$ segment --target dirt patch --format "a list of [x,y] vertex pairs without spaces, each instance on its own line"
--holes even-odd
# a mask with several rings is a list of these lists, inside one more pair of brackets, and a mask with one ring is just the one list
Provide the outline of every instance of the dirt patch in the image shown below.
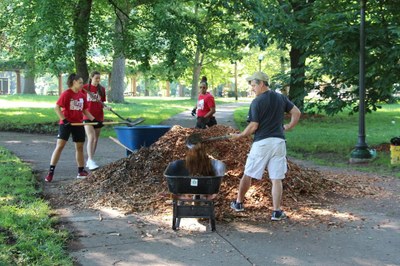
[[372,149],[374,149],[378,152],[390,152],[390,143],[383,143],[378,145],[372,146]]
[[0,227],[0,236],[2,236],[3,240],[3,242],[7,245],[14,245],[17,241],[16,237],[14,236],[10,230],[6,229],[7,228]]
[[25,125],[15,124],[11,124],[13,123],[3,125],[0,127],[0,131],[19,132],[27,133],[42,134],[49,134],[53,135],[57,133],[58,131],[58,120],[57,122],[53,122],[34,124]]

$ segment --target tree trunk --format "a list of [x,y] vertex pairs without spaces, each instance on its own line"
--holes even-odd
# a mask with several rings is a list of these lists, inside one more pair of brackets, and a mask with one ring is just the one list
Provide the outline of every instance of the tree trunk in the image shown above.
[[146,76],[144,83],[144,96],[149,96],[148,83],[147,77]]
[[58,76],[58,94],[59,92],[58,96],[59,94],[60,96],[63,91],[62,77],[62,73],[61,72]]
[[114,58],[113,61],[112,69],[111,82],[111,88],[110,86],[108,101],[111,102],[120,103],[124,102],[124,92],[125,86],[124,87],[125,70],[125,57],[121,56],[123,57]]
[[305,84],[305,57],[304,52],[299,49],[292,47],[290,51],[291,76],[290,81],[289,99],[302,111],[304,110]]
[[137,95],[137,91],[136,86],[137,88],[136,76],[132,76],[131,79],[131,92],[132,96],[136,96]]
[[21,79],[21,72],[20,70],[16,70],[16,94],[20,94],[22,90]]
[[92,0],[79,0],[76,10],[73,25],[75,46],[74,50],[76,73],[83,78],[84,83],[87,83],[89,76],[88,72],[87,57],[87,53],[89,42],[88,37],[89,39],[88,31],[89,33],[89,21],[91,12],[92,4]]
[[180,82],[178,85],[179,91],[178,95],[180,96],[178,97],[184,97],[184,87]]
[[35,77],[31,73],[27,72],[25,74],[23,90],[22,89],[22,94],[36,94],[35,87]]
[[164,96],[169,97],[170,97],[170,82],[168,81],[166,81],[166,95]]
[[22,89],[22,94],[36,94],[35,87],[35,67],[36,67],[34,55],[36,54],[36,50],[34,46],[32,46],[26,49],[29,50],[29,51],[26,58],[26,64],[24,76],[24,85]]
[[197,99],[198,95],[198,89],[199,77],[201,72],[203,59],[204,58],[204,54],[201,55],[200,49],[199,45],[196,50],[195,58],[194,63],[193,69],[192,88],[191,95],[191,99]]
[[108,93],[111,89],[111,81],[112,73],[110,73],[112,72],[108,73],[108,89],[109,87]]
[[[124,102],[124,95],[125,85],[124,81],[125,75],[125,56],[123,50],[123,35],[124,27],[128,19],[120,10],[116,10],[117,17],[115,23],[115,35],[116,35],[113,46],[114,52],[112,71],[111,84],[109,97],[108,101],[112,102],[120,103]],[[127,12],[128,14],[130,9],[126,9]]]

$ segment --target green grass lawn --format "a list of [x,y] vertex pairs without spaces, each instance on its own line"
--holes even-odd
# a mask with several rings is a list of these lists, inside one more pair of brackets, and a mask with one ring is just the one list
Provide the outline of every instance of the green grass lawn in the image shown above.
[[[57,128],[58,118],[54,110],[54,106],[59,96],[41,96],[33,95],[29,96],[11,95],[0,96],[0,130],[30,132],[57,133]],[[142,125],[158,124],[162,121],[170,117],[187,109],[192,109],[196,102],[189,99],[163,98],[138,98],[126,98],[126,103],[118,104],[107,104],[112,107],[114,111],[123,117],[132,119],[140,117],[146,118]],[[109,111],[105,111],[105,120],[110,121],[120,121],[116,115]],[[105,127],[102,132],[102,136],[116,136],[112,127]]]
[[[319,164],[343,167],[350,167],[355,169],[381,173],[398,175],[399,167],[390,165],[390,152],[386,151],[377,153],[376,159],[372,162],[366,165],[349,165],[350,154],[358,142],[359,118],[358,114],[349,116],[347,113],[341,113],[333,117],[321,115],[302,115],[299,123],[295,129],[286,133],[287,139],[288,154],[294,158],[310,160]],[[390,143],[390,139],[400,135],[400,104],[388,104],[376,112],[370,114],[366,114],[366,142],[370,148],[378,147],[382,144],[386,144]],[[240,107],[235,112],[235,121],[240,121],[241,128],[246,127],[245,118],[247,117],[248,107]]]
[[[58,119],[54,109],[58,96],[20,95],[0,95],[0,130],[7,131],[15,131],[33,133],[39,133],[56,134],[58,127]],[[186,110],[192,110],[195,105],[196,101],[186,98],[135,97],[125,97],[126,103],[117,104],[111,103],[106,103],[117,113],[123,117],[133,119],[140,117],[146,118],[142,125],[156,125],[170,117]],[[115,136],[116,134],[112,127],[106,127],[102,130],[101,137]],[[121,121],[116,115],[109,111],[105,111],[105,120],[110,121]],[[216,98],[216,105],[223,103],[233,102],[235,98]]]
[[68,236],[67,232],[56,229],[57,221],[52,215],[52,211],[46,202],[41,199],[40,194],[40,190],[37,189],[36,180],[30,168],[14,156],[0,146],[0,257],[0,265],[73,265],[72,259],[65,251]]

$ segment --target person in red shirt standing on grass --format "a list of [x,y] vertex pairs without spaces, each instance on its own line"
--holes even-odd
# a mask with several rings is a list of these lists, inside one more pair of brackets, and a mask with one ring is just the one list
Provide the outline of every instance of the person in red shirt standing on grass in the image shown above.
[[195,116],[197,111],[197,117],[196,128],[205,129],[207,126],[210,127],[217,124],[215,117],[213,116],[216,111],[215,101],[213,96],[207,91],[208,87],[207,78],[203,76],[200,83],[200,93],[198,97],[197,105],[192,111],[192,115]]
[[[86,134],[88,139],[87,146],[87,151],[88,157],[87,161],[86,166],[91,171],[96,169],[100,166],[94,161],[94,156],[96,149],[101,130],[103,126],[104,116],[103,108],[110,110],[111,109],[103,104],[106,100],[106,92],[105,88],[100,85],[100,72],[95,71],[91,73],[89,83],[83,86],[83,91],[86,95],[86,99],[88,103],[88,110],[95,118],[95,120],[99,122],[97,125],[86,125],[84,126]],[[83,116],[84,122],[90,122],[90,118],[86,116]]]
[[53,152],[50,163],[50,169],[44,181],[49,182],[53,181],[55,167],[59,160],[62,152],[71,134],[72,134],[72,138],[75,143],[76,156],[76,160],[78,167],[78,173],[77,178],[84,178],[89,174],[84,168],[84,157],[83,150],[85,139],[85,131],[83,126],[72,126],[71,123],[83,123],[83,114],[88,117],[91,121],[95,121],[95,118],[87,109],[86,95],[82,92],[83,82],[82,78],[76,74],[72,74],[68,77],[67,84],[69,88],[62,93],[56,103],[55,111],[60,120],[59,125],[59,130],[57,142],[55,150]]

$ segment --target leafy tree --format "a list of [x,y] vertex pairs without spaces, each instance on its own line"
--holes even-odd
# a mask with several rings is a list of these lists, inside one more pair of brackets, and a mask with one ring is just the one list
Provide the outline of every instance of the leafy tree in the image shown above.
[[288,80],[289,89],[289,98],[302,110],[304,106],[304,99],[309,85],[306,81],[306,59],[311,54],[315,36],[308,31],[309,26],[316,16],[316,10],[313,8],[314,0],[264,0],[257,4],[248,18],[254,26],[251,32],[251,36],[252,43],[259,46],[263,49],[276,42],[279,49],[288,51],[290,63],[289,79],[284,78],[281,80]]
[[[254,26],[251,39],[262,48],[276,42],[280,48],[288,51],[290,58],[290,79],[282,75],[282,80],[289,80],[290,89],[289,96],[300,108],[304,110],[304,97],[309,90],[316,88],[314,84],[319,84],[321,100],[308,105],[308,109],[317,106],[320,111],[325,110],[328,114],[333,114],[342,110],[348,106],[353,106],[353,111],[357,111],[358,90],[359,54],[359,19],[360,1],[328,0],[315,1],[311,0],[265,0],[253,10],[248,18]],[[398,82],[395,73],[399,73],[399,17],[395,15],[399,12],[400,4],[396,1],[368,1],[367,8],[367,81],[367,110],[377,110],[379,101],[390,101],[394,84]]]
[[[316,32],[325,30],[325,35],[318,35],[319,46],[313,58],[315,62],[309,76],[318,81],[320,90],[319,95],[323,98],[311,104],[310,108],[317,107],[317,110],[324,111],[332,115],[350,106],[352,113],[358,111],[359,79],[359,41],[360,19],[359,15],[360,9],[359,1],[346,2],[342,1],[330,2],[322,1],[318,3],[317,9],[327,10],[319,16],[319,23],[312,24],[312,30]],[[377,110],[380,102],[392,102],[395,85],[398,81],[398,73],[400,73],[400,20],[398,14],[400,10],[400,1],[368,1],[366,8],[366,23],[365,27],[366,41],[366,75],[365,79],[366,89],[366,110],[369,112]]]
[[149,22],[141,29],[141,33],[135,35],[137,43],[135,54],[142,56],[136,60],[143,62],[140,67],[142,71],[149,71],[151,66],[157,65],[165,69],[164,74],[168,80],[186,75],[188,69],[191,69],[192,93],[191,98],[197,98],[197,88],[200,74],[204,66],[211,65],[215,62],[227,58],[234,60],[240,59],[240,52],[236,52],[247,42],[247,37],[239,34],[243,31],[243,23],[237,18],[237,14],[230,12],[229,6],[223,5],[226,1],[171,1],[167,3],[163,2],[159,2],[153,5],[151,9],[146,9],[145,14],[141,14],[141,18]]
[[[35,75],[35,69],[36,65],[35,60],[36,48],[35,44],[37,40],[38,32],[38,28],[35,26],[36,14],[30,11],[35,5],[35,1],[23,1],[16,3],[13,1],[1,1],[0,6],[1,10],[5,10],[2,15],[0,22],[2,30],[1,33],[3,44],[1,48],[2,52],[7,60],[11,62],[20,61],[24,62],[25,82],[22,93],[27,94],[35,94],[35,85],[34,81]],[[9,70],[14,66],[10,65],[9,68],[6,66],[4,67]]]

